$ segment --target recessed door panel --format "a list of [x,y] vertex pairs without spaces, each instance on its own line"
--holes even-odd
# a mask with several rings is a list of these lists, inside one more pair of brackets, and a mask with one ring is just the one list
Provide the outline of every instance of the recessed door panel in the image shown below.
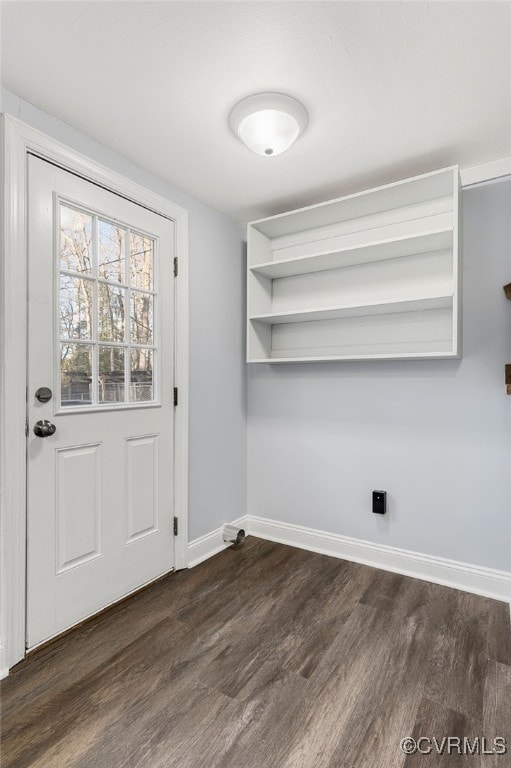
[[57,573],[76,567],[101,555],[101,501],[102,497],[101,458],[101,444],[85,446],[58,450],[56,459],[57,505],[56,513],[57,519]]
[[130,543],[154,533],[158,530],[158,435],[151,435],[137,438],[131,438],[126,441],[126,468],[127,472],[126,497],[126,542]]

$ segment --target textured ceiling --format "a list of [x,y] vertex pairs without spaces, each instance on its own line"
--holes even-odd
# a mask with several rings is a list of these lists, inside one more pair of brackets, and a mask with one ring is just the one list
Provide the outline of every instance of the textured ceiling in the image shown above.
[[[241,222],[450,164],[467,167],[511,155],[511,3],[473,2],[178,2],[44,2],[2,2],[2,82],[7,88],[172,184]],[[311,116],[307,132],[286,154],[271,158],[255,156],[233,137],[228,126],[228,111],[239,98],[260,90],[284,91],[304,102]]]

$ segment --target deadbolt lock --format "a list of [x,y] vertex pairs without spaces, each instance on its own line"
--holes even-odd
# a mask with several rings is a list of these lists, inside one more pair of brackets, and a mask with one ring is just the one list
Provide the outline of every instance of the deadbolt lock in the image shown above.
[[51,400],[52,396],[52,392],[50,388],[46,387],[41,387],[36,390],[35,397],[40,403],[45,403]]

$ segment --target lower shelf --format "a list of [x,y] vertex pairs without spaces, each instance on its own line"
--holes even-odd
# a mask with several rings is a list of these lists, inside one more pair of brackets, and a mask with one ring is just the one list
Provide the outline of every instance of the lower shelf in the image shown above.
[[[459,359],[460,355],[451,350],[447,352],[426,352],[402,353],[398,352],[386,354],[383,353],[379,354],[373,353],[365,355],[363,354],[331,355],[291,357],[275,357],[256,359],[247,359],[246,363],[253,364],[279,364],[305,362],[347,362],[387,360],[390,361],[431,359],[429,360],[452,359]],[[507,393],[511,395],[511,385]]]
[[269,324],[253,321],[249,324],[247,362],[285,362],[343,360],[446,358],[457,358],[459,353],[453,330],[453,307],[440,308],[362,316],[332,317],[310,321],[298,321]]

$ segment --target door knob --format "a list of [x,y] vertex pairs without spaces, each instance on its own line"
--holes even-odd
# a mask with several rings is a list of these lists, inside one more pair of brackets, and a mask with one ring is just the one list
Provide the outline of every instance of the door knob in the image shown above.
[[34,426],[33,431],[35,435],[42,438],[47,437],[53,435],[56,431],[56,426],[46,419],[35,422],[37,423]]

